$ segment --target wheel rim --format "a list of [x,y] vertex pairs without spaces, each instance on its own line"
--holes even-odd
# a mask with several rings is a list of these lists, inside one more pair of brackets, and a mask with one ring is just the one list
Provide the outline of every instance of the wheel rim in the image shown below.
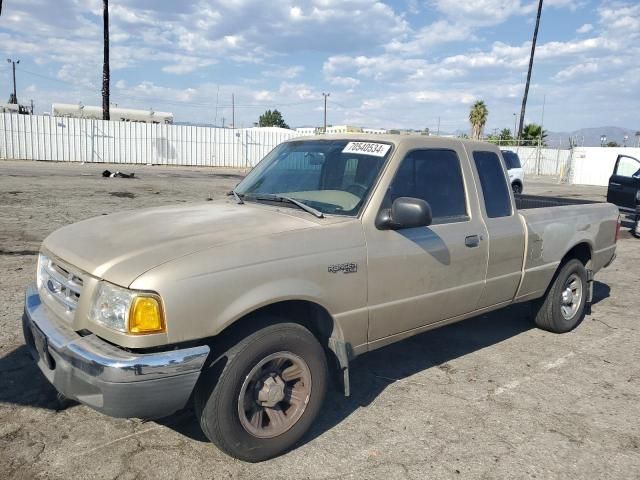
[[560,308],[562,316],[567,320],[572,319],[576,314],[581,304],[583,291],[582,282],[579,276],[575,274],[570,275],[564,285],[561,295],[561,306]]
[[310,369],[305,361],[300,357],[290,352],[277,352],[262,359],[247,375],[242,385],[238,400],[238,412],[241,424],[246,431],[257,438],[272,438],[283,434],[296,424],[304,412],[310,397],[312,385]]

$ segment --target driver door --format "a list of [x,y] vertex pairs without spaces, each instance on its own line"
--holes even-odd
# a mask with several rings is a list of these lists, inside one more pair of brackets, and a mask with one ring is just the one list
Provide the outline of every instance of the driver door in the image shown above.
[[432,208],[433,222],[430,226],[397,230],[379,230],[371,220],[364,223],[368,256],[369,342],[375,341],[430,324],[473,311],[477,305],[483,290],[487,269],[488,251],[486,227],[477,209],[477,201],[467,202],[467,194],[477,195],[473,182],[466,184],[465,179],[472,178],[468,162],[459,162],[466,155],[463,149],[451,148],[450,142],[446,148],[417,149],[407,152],[400,164],[382,202],[381,208],[388,208],[395,198],[403,196],[425,199]]

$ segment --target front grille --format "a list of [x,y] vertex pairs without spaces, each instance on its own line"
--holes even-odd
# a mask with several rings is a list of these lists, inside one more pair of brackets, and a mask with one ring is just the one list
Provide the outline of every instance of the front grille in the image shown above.
[[42,288],[54,299],[61,304],[70,312],[76,309],[81,293],[83,285],[83,281],[81,277],[56,263],[52,259],[44,258],[41,272],[42,278]]

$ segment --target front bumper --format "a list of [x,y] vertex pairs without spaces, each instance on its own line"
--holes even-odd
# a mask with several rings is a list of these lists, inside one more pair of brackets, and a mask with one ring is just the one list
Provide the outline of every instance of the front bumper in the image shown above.
[[131,418],[157,418],[166,416],[186,406],[210,351],[208,345],[144,354],[128,352],[109,343],[92,334],[81,336],[61,321],[41,302],[36,286],[29,286],[26,293],[23,320],[23,330],[27,347],[45,376],[61,394],[89,406],[109,416]]

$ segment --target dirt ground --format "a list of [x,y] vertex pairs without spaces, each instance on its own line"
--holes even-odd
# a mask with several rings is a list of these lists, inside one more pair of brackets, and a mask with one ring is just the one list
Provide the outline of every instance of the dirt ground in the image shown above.
[[[220,197],[241,179],[242,172],[224,170],[0,161],[0,479],[51,478],[131,479],[254,478],[282,479],[377,478],[391,479],[458,478],[640,478],[640,335],[638,324],[637,266],[640,259],[640,241],[625,234],[619,243],[617,261],[598,275],[592,312],[574,332],[558,336],[533,328],[526,304],[516,306],[429,332],[361,357],[352,367],[352,397],[346,399],[337,391],[330,392],[320,419],[299,448],[281,457],[261,464],[247,464],[227,457],[206,441],[189,409],[156,423],[109,418],[81,405],[58,411],[54,393],[25,350],[20,324],[25,286],[34,281],[37,252],[42,238],[59,227],[78,220],[119,210]],[[568,186],[529,177],[524,192],[603,199],[604,188]],[[105,179],[100,176],[103,169],[135,171],[135,179]]]

